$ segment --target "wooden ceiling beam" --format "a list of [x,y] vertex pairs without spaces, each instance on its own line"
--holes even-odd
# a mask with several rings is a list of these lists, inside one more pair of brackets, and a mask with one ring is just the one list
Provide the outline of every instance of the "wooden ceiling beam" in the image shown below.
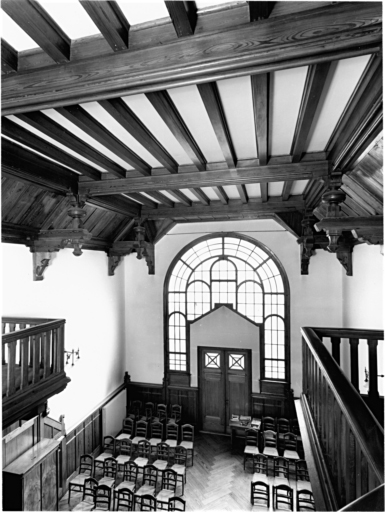
[[115,196],[92,197],[87,197],[86,202],[91,205],[115,213],[126,216],[133,217],[140,217],[142,208],[141,205],[134,203],[127,198],[121,195],[113,195]]
[[179,190],[167,190],[168,194],[169,194],[175,198],[175,199],[180,201],[183,205],[190,207],[192,205],[192,201],[182,192]]
[[248,196],[247,191],[245,185],[237,185],[237,190],[240,196],[242,204],[247,204],[248,202]]
[[197,20],[197,9],[195,1],[170,1],[166,0],[165,3],[176,32],[177,36],[180,37],[190,36],[194,34],[194,32]]
[[174,202],[170,200],[170,199],[160,192],[154,191],[150,191],[146,192],[146,194],[151,197],[158,201],[163,205],[165,205],[171,208],[174,207]]
[[93,195],[103,195],[107,194],[171,190],[205,187],[217,187],[227,185],[244,185],[249,184],[282,181],[289,176],[291,180],[311,179],[328,175],[329,163],[323,160],[322,162],[303,162],[287,165],[268,165],[263,167],[239,168],[231,170],[216,170],[201,172],[192,172],[188,173],[135,178],[129,178],[118,180],[103,180],[99,182],[80,182],[80,189]]
[[155,244],[161,240],[176,224],[172,219],[164,219],[161,223],[161,224],[158,229],[154,240],[154,244]]
[[261,181],[260,185],[261,193],[261,198],[263,202],[267,202],[269,197],[268,194],[268,182],[264,182],[263,184]]
[[119,241],[131,231],[135,224],[135,218],[131,219],[124,225],[122,229],[119,230],[115,236],[113,241],[114,243]]
[[[2,85],[3,115],[35,110],[152,91],[196,83],[211,82],[218,79],[264,73],[361,55],[380,51],[382,42],[381,2],[355,2],[353,9],[350,3],[341,2],[336,4],[265,20],[255,29],[255,24],[241,25],[225,32],[181,38],[171,44],[145,48],[135,51],[128,50],[110,55],[93,55],[92,58],[71,62],[64,66],[47,67],[26,73],[11,74],[5,77]],[[11,0],[11,4],[20,4]]]
[[210,200],[206,194],[199,188],[190,188],[189,191],[203,204],[207,206],[210,204]]
[[227,205],[229,201],[229,199],[223,187],[219,185],[217,186],[212,186],[213,190],[216,194],[223,205]]
[[78,191],[78,180],[76,174],[64,167],[48,160],[39,155],[28,150],[19,145],[4,138],[1,139],[2,149],[2,158],[1,162],[3,174],[19,180],[25,181],[41,188],[63,194],[71,191],[76,194]]
[[[199,171],[206,171],[206,160],[202,152],[183,120],[167,91],[160,91],[156,92],[147,93],[146,96],[168,127],[191,160]],[[183,2],[175,2],[180,3],[183,5]]]
[[123,178],[126,174],[124,169],[82,140],[41,112],[29,112],[31,113],[21,114],[16,117],[44,134],[54,140],[67,147],[73,151],[103,168],[115,176]]
[[155,138],[146,127],[122,99],[118,98],[117,99],[105,100],[98,103],[132,136],[143,146],[171,173],[176,173],[178,169],[178,164],[165,149]]
[[250,21],[252,22],[260,20],[269,18],[270,15],[274,6],[275,2],[267,1],[249,1],[249,11]]
[[129,193],[131,194],[126,194],[126,196],[132,199],[136,202],[139,202],[144,205],[151,208],[155,208],[159,205],[158,204],[147,197],[139,193]]
[[234,216],[244,216],[244,218],[255,218],[256,215],[263,213],[272,213],[290,211],[303,210],[304,206],[304,202],[301,196],[300,197],[292,196],[289,201],[280,201],[279,198],[270,198],[268,202],[264,203],[260,200],[256,199],[250,201],[246,204],[242,204],[240,200],[229,200],[228,204],[224,205],[219,201],[211,202],[210,206],[206,206],[195,204],[189,207],[178,205],[171,209],[170,208],[160,207],[156,210],[152,210],[145,208],[142,209],[142,215],[154,220],[165,218],[178,219],[182,218],[187,219],[191,218],[206,219],[221,216],[226,216],[230,218]]
[[2,8],[19,26],[23,30],[57,63],[67,63],[70,61],[71,41],[61,28],[43,8],[38,2],[30,0],[3,0],[1,4]]
[[37,136],[28,130],[17,124],[7,118],[2,118],[2,133],[13,140],[31,148],[48,157],[62,164],[71,168],[75,171],[94,180],[101,180],[101,172],[89,165],[67,153],[49,142]]
[[2,73],[6,74],[11,73],[18,71],[18,53],[8,42],[1,38],[1,67]]
[[[268,151],[269,101],[270,77],[269,73],[254,75],[251,78],[252,93],[253,99],[254,120],[258,157],[260,165],[266,165],[268,160]],[[263,3],[261,2],[249,2],[252,3]]]
[[151,166],[147,164],[144,160],[137,155],[109,131],[83,108],[79,105],[72,105],[74,106],[61,107],[57,109],[57,112],[97,141],[123,160],[144,176],[151,175]]
[[216,82],[199,84],[198,89],[207,112],[222,152],[226,161],[228,168],[231,169],[235,167],[237,163],[236,155],[230,134],[220,97],[218,88]]
[[110,46],[114,51],[118,51],[128,49],[129,45],[129,35],[130,25],[124,14],[116,1],[108,0],[99,1],[89,0],[79,0],[82,6],[100,31]]

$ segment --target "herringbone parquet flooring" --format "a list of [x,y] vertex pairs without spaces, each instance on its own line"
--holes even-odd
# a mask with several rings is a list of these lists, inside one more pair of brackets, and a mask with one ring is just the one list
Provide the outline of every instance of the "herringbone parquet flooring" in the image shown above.
[[[194,463],[191,467],[191,459],[188,460],[187,481],[183,498],[187,501],[187,510],[192,511],[208,510],[215,511],[235,511],[268,510],[263,506],[259,507],[250,505],[250,486],[252,478],[251,465],[243,471],[243,454],[244,442],[240,439],[236,440],[235,446],[232,450],[230,437],[207,434],[200,434],[195,437]],[[68,496],[67,492],[59,503],[59,510],[64,511],[72,510],[81,499],[81,493],[71,492],[71,504],[67,504]],[[181,494],[181,487],[178,487],[177,495]],[[101,479],[100,471],[96,478]],[[122,480],[117,479],[117,485]],[[273,478],[270,483],[273,484]]]

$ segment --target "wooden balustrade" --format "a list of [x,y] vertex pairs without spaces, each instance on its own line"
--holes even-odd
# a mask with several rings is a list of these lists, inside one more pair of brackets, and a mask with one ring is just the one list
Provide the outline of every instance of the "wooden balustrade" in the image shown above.
[[64,328],[65,320],[54,320],[42,319],[43,323],[39,323],[34,319],[8,319],[3,319],[3,333],[9,325],[9,332],[2,335],[3,356],[2,354],[4,380],[3,387],[3,395],[10,397],[20,390],[24,390],[28,387],[38,383],[53,374],[59,373],[64,370]]
[[382,331],[370,331],[326,329],[301,328],[303,339],[303,404],[306,411],[309,428],[315,432],[315,438],[320,448],[322,463],[318,464],[324,473],[324,494],[328,496],[329,509],[336,510],[357,499],[384,483],[384,432],[374,415],[365,404],[357,390],[357,342],[350,343],[353,356],[350,363],[355,366],[352,373],[355,386],[350,383],[338,365],[339,353],[336,347],[340,345],[339,341],[334,343],[333,356],[329,353],[322,341],[323,336],[340,340],[346,338],[353,340],[363,339],[374,340],[383,338]]

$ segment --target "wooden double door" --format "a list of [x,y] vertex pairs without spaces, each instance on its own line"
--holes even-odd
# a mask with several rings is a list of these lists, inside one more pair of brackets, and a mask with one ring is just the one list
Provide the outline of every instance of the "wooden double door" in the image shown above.
[[232,415],[249,415],[250,409],[251,377],[251,350],[243,350],[220,348],[198,347],[198,367],[200,398],[200,405],[202,424],[202,430],[211,432],[224,433],[230,433],[229,422]]

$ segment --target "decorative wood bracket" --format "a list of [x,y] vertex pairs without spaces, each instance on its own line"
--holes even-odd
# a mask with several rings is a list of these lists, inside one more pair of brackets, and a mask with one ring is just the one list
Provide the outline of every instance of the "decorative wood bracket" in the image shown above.
[[297,239],[297,243],[300,244],[301,250],[301,275],[309,275],[309,270],[310,258],[315,254],[316,250],[321,248],[323,249],[327,247],[328,241],[327,237],[316,233],[313,226],[314,220],[310,218],[306,212],[305,215],[301,223],[303,235]]
[[346,276],[353,276],[352,261],[352,255],[354,244],[354,240],[353,242],[348,238],[340,237],[339,241],[339,245],[336,254],[337,258],[346,271]]
[[33,280],[36,281],[41,281],[44,279],[44,275],[43,275],[45,270],[48,266],[50,261],[50,257],[45,253],[41,252],[37,252],[33,253]]

